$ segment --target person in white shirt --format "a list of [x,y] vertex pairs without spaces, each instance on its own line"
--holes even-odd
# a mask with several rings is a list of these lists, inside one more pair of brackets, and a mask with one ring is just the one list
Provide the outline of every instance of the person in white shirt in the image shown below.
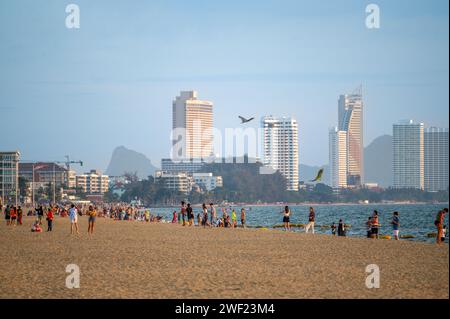
[[74,204],[72,204],[70,209],[69,210],[69,216],[71,224],[71,236],[74,232],[74,227],[78,236],[79,235],[78,220],[78,212]]

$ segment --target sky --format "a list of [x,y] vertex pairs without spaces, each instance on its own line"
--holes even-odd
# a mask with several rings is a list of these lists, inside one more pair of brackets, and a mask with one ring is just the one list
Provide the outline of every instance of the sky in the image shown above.
[[[1,0],[0,8],[0,150],[20,150],[23,161],[63,161],[65,155],[85,162],[83,170],[97,168],[105,171],[115,147],[122,145],[147,155],[157,167],[161,158],[169,156],[171,147],[172,101],[182,90],[197,90],[199,98],[214,102],[214,126],[221,130],[227,127],[239,127],[238,115],[257,118],[249,126],[257,127],[262,115],[293,116],[299,123],[299,162],[310,165],[322,165],[328,163],[328,129],[337,124],[337,101],[340,94],[350,93],[359,85],[363,85],[364,111],[364,145],[383,134],[392,134],[392,124],[402,119],[413,119],[428,126],[448,127],[449,109],[449,5],[447,0],[420,1],[412,0],[381,1],[343,0],[302,1],[296,0],[221,1],[199,0],[130,1],[124,0],[43,0],[39,1]],[[67,29],[65,7],[72,2],[80,7],[80,29]],[[376,3],[380,9],[380,29],[366,28],[366,5]]]

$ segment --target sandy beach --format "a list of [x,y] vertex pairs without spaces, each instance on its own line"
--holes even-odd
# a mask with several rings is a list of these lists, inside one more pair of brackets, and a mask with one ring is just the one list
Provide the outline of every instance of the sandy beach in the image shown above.
[[[438,246],[428,243],[386,240],[372,240],[360,238],[338,238],[328,235],[289,233],[279,230],[184,227],[179,225],[122,221],[98,218],[94,235],[90,238],[87,234],[87,217],[80,217],[81,237],[70,236],[69,219],[56,216],[54,223],[54,232],[30,233],[32,217],[24,217],[24,226],[8,227],[1,219],[0,230],[0,298],[449,298],[449,245]],[[76,264],[80,267],[81,281],[79,289],[68,289],[65,284],[67,274],[65,270],[68,264]],[[368,275],[365,271],[368,264],[377,264],[380,269],[380,289],[368,289],[365,284]]]

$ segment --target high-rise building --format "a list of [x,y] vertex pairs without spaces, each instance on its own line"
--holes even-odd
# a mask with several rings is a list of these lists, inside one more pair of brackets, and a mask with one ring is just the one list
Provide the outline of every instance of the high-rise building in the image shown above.
[[[213,155],[213,102],[197,99],[197,91],[182,91],[173,102],[173,140],[172,159],[178,159],[185,158],[189,159],[194,158],[207,158]],[[180,132],[182,131],[183,137],[180,141]]]
[[432,127],[424,130],[424,188],[428,191],[434,191],[447,190],[449,186],[449,132],[448,128],[440,128]]
[[363,145],[363,109],[362,92],[360,87],[353,94],[340,95],[338,103],[338,130],[347,132],[347,182],[348,186],[361,186],[364,180],[363,175],[364,170]]
[[11,204],[18,204],[19,182],[18,184],[19,163],[20,155],[19,151],[14,151],[10,152],[0,152],[0,205]]
[[424,127],[423,123],[415,123],[411,120],[407,121],[403,121],[393,125],[393,173],[394,177],[393,186],[396,188],[407,188],[424,189]]
[[287,179],[287,190],[297,191],[299,182],[298,177],[298,128],[297,121],[291,117],[280,117],[266,116],[262,118],[261,122],[263,138],[263,146],[264,158],[263,162],[264,166],[269,167],[280,172]]
[[341,131],[336,127],[329,131],[329,158],[330,180],[331,186],[334,188],[347,188],[347,131]]

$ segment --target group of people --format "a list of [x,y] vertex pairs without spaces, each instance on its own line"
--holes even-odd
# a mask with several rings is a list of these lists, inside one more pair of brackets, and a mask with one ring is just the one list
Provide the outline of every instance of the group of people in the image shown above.
[[[440,210],[436,217],[435,224],[437,228],[436,242],[439,244],[444,243],[446,234],[445,216],[448,212],[448,208],[445,208]],[[378,239],[380,226],[379,219],[379,214],[377,210],[374,210],[372,215],[368,219],[366,223],[367,231],[367,237]],[[393,236],[395,240],[399,240],[400,224],[399,214],[398,211],[394,211],[392,215],[391,224],[392,226]],[[342,236],[346,236],[346,226],[342,219],[340,219],[337,226],[334,221],[330,226],[332,235]],[[308,233],[311,229],[311,233],[314,234],[314,228],[316,217],[316,215],[313,207],[309,207],[309,211],[308,222],[305,226],[305,233]],[[284,210],[282,211],[284,228],[287,232],[291,229],[290,220],[291,212],[288,206],[285,206]]]
[[[116,220],[129,220],[151,222],[158,222],[162,220],[163,216],[151,214],[149,209],[140,209],[135,206],[122,203],[106,204],[98,208],[92,205],[77,205],[71,204],[70,206],[56,205],[47,207],[39,206],[32,210],[28,211],[28,216],[37,216],[32,225],[32,232],[41,232],[44,216],[46,220],[48,233],[53,230],[53,222],[56,215],[63,217],[69,216],[71,227],[71,234],[79,234],[78,217],[84,215],[88,215],[88,233],[93,235],[95,222],[97,216],[109,218]],[[215,205],[203,203],[200,212],[196,214],[197,226],[212,227],[237,228],[238,224],[237,214],[234,208],[222,208],[222,217],[218,216]],[[191,204],[182,200],[179,212],[173,210],[172,222],[188,226],[195,226],[195,214]],[[7,226],[23,225],[23,210],[21,206],[7,205],[4,210],[4,214]],[[439,245],[445,241],[446,234],[445,215],[449,213],[447,207],[438,212],[435,222],[437,228],[436,241]],[[374,210],[366,223],[367,237],[378,239],[380,226],[378,210]],[[392,233],[395,240],[399,240],[400,224],[399,212],[393,211],[391,221]],[[313,207],[309,207],[308,222],[305,226],[305,233],[315,233],[316,214]],[[332,235],[345,236],[347,231],[344,221],[340,219],[337,225],[334,221],[330,226]],[[290,206],[285,206],[282,212],[284,229],[289,232],[291,228],[290,220],[291,214]],[[240,223],[242,228],[246,227],[246,209],[241,207],[240,216]]]
[[[237,214],[235,209],[231,209],[231,217],[228,213],[226,208],[222,208],[222,217],[218,217],[216,209],[213,203],[209,203],[209,210],[205,202],[204,204],[203,202],[201,212],[197,212],[197,226],[210,227],[217,227],[234,228],[238,227]],[[195,225],[195,214],[192,207],[190,203],[185,203],[187,202],[183,201],[181,203],[180,212],[173,211],[172,223],[176,223],[181,224],[184,226],[191,226]],[[245,208],[242,208],[240,214],[241,227],[246,228],[246,213]]]
[[11,226],[22,225],[23,217],[23,211],[21,207],[22,206],[6,205],[4,213],[7,226]]
[[[315,234],[315,230],[314,226],[315,226],[316,215],[315,211],[313,207],[309,207],[308,223],[305,226],[305,233],[309,233],[311,229],[311,234]],[[335,222],[330,226],[332,235],[346,236],[346,230],[345,225],[342,219],[340,219],[337,226]],[[285,206],[284,210],[281,212],[283,215],[283,219],[284,229],[287,231],[291,230],[291,226],[290,221],[291,212],[288,206]]]

